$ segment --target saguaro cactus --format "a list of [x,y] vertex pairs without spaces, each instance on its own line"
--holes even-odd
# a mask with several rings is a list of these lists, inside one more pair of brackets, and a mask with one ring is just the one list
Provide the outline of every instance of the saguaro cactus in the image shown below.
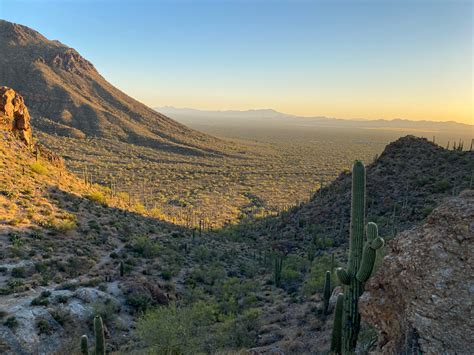
[[352,187],[352,195],[350,236],[349,257],[347,271],[339,267],[336,272],[339,279],[344,286],[345,284],[342,321],[342,353],[351,353],[355,349],[360,328],[360,315],[358,311],[358,300],[363,292],[364,284],[370,276],[374,265],[376,252],[377,249],[383,246],[384,242],[382,238],[378,237],[377,225],[374,223],[367,224],[367,240],[364,247],[365,205],[365,167],[360,161],[356,161],[353,166]]
[[326,314],[328,310],[329,302],[331,294],[331,272],[329,271],[327,271],[325,275],[325,280],[323,296],[324,306],[324,313]]
[[123,261],[120,261],[119,271],[120,273],[120,277],[123,277],[124,275],[124,265]]
[[87,335],[82,335],[80,344],[81,352],[82,355],[89,355],[89,352],[88,339]]
[[341,341],[342,325],[343,305],[344,295],[340,292],[337,297],[335,309],[334,320],[331,341],[331,346],[330,351],[336,354],[340,354],[342,345]]
[[95,344],[95,355],[105,355],[105,342],[104,329],[102,319],[100,316],[95,316],[94,321]]
[[275,253],[274,258],[274,282],[276,287],[279,287],[281,284],[281,276],[283,264],[284,255],[277,253]]

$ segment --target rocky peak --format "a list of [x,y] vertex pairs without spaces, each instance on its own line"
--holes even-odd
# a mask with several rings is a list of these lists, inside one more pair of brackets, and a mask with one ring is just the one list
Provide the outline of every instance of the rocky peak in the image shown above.
[[28,146],[31,146],[32,142],[32,135],[30,121],[30,116],[27,108],[25,105],[23,97],[12,89],[7,87],[0,87],[0,128],[4,130],[10,131]]
[[377,272],[366,285],[366,290],[360,300],[360,309],[363,319],[377,328],[380,334],[377,353],[421,353],[438,354],[471,353],[474,336],[473,312],[474,284],[474,191],[468,189],[458,197],[448,198],[428,216],[425,224],[399,234],[388,246],[388,252]]
[[56,68],[59,68],[70,72],[77,73],[82,70],[89,71],[96,71],[96,70],[92,63],[91,63],[81,56],[78,52],[71,48],[66,48],[62,50],[53,54],[51,61],[51,65]]
[[0,20],[0,37],[7,39],[12,44],[25,44],[34,41],[42,41],[46,38],[36,31],[32,29],[22,25],[9,22],[4,20]]

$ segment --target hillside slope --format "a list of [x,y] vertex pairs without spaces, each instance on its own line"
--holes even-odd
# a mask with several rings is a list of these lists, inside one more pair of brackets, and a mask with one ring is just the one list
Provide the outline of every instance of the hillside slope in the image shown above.
[[101,76],[92,64],[72,48],[67,47],[58,41],[49,40],[36,31],[24,26],[0,20],[0,83],[14,88],[24,96],[31,112],[35,119],[33,123],[35,127],[48,133],[80,138],[87,137],[103,137],[180,153],[193,154],[218,154],[225,148],[220,140],[188,128],[142,104],[114,87]]
[[[380,156],[372,163],[367,166],[367,220],[377,222],[383,236],[393,236],[396,232],[410,227],[423,220],[439,203],[444,197],[456,194],[473,185],[474,159],[474,151],[459,151],[447,150],[425,139],[407,136],[388,145]],[[331,240],[337,245],[346,243],[348,239],[351,173],[345,172],[330,184],[317,192],[310,201],[295,207],[275,218],[267,219],[260,223],[256,231],[257,235],[268,235],[275,239],[286,239],[295,241],[308,240]]]
[[[101,315],[106,325],[107,349],[113,351],[123,348],[125,353],[144,345],[136,341],[134,330],[139,315],[145,310],[158,305],[166,305],[180,298],[182,306],[202,298],[220,285],[235,282],[228,275],[242,277],[243,264],[248,266],[252,251],[246,245],[209,236],[206,232],[195,236],[192,231],[157,219],[158,215],[130,202],[126,193],[116,194],[109,189],[78,177],[67,170],[62,159],[36,142],[34,131],[28,130],[27,135],[33,138],[34,145],[28,140],[24,140],[25,132],[18,131],[18,122],[25,122],[25,115],[19,114],[28,112],[21,95],[8,88],[2,88],[0,107],[0,200],[0,354],[77,353],[79,337],[83,334],[91,335],[91,320],[95,314]],[[240,311],[227,316],[228,326],[241,321],[237,317]],[[193,289],[212,286],[211,290],[195,294]],[[239,345],[228,342],[219,346],[233,348]],[[235,295],[238,302],[247,294]]]

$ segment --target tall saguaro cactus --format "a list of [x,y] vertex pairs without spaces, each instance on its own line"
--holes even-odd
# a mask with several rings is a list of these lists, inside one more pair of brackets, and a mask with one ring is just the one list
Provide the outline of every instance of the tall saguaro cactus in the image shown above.
[[276,287],[280,287],[281,283],[281,276],[283,264],[284,256],[283,254],[275,253],[274,258],[274,283]]
[[103,322],[101,317],[99,316],[95,316],[94,321],[95,344],[95,355],[105,355],[105,340]]
[[366,196],[365,189],[365,167],[360,161],[356,161],[353,166],[350,236],[349,258],[347,271],[339,267],[336,273],[342,284],[345,285],[343,306],[341,340],[342,349],[341,350],[344,354],[353,352],[356,346],[358,335],[360,328],[360,315],[358,309],[358,299],[362,295],[364,288],[364,284],[370,276],[374,265],[375,260],[376,250],[383,246],[384,240],[378,236],[377,224],[373,223],[367,224],[367,239],[364,247],[365,205],[365,200]]

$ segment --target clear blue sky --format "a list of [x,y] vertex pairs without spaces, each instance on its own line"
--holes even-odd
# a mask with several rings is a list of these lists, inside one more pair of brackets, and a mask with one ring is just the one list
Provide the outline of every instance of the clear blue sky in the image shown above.
[[194,1],[110,1],[102,0],[24,1],[0,0],[0,18],[32,27],[51,39],[56,39],[76,49],[93,63],[106,78],[125,92],[151,106],[167,105],[214,109],[238,109],[270,107],[289,113],[345,117],[434,119],[470,122],[473,114],[473,6],[471,1],[449,0],[295,1],[250,0]]

